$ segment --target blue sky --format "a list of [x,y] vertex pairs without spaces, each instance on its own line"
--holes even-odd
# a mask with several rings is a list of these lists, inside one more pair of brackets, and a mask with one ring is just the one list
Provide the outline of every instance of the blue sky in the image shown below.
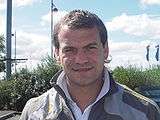
[[[148,67],[148,63],[145,58],[146,50],[146,46],[150,43],[150,64],[160,64],[160,62],[155,61],[155,54],[156,50],[155,45],[160,44],[160,0],[105,0],[98,0],[94,1],[88,0],[82,0],[78,1],[74,0],[54,0],[54,3],[57,7],[59,11],[53,15],[54,23],[56,22],[63,16],[68,12],[75,9],[82,9],[87,10],[96,14],[100,17],[105,24],[108,31],[109,37],[110,52],[110,56],[112,56],[112,62],[108,65],[110,68],[114,68],[117,66],[127,66],[131,64],[141,67]],[[41,59],[48,54],[50,54],[50,0],[13,0],[13,5],[12,28],[13,34],[16,29],[17,37],[17,58],[29,58],[25,63],[19,63],[18,66],[23,67],[31,67],[36,66],[40,59]],[[7,0],[0,0],[0,34],[5,34],[6,30],[6,4]],[[12,40],[14,42],[14,36]],[[12,48],[14,49],[14,44]]]

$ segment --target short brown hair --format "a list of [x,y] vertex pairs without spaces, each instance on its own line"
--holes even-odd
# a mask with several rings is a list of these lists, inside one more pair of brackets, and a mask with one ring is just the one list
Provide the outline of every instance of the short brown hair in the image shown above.
[[75,30],[73,29],[90,28],[96,27],[98,30],[100,35],[101,41],[103,46],[105,46],[106,42],[108,45],[108,40],[107,31],[105,26],[101,19],[96,15],[87,11],[81,10],[74,10],[70,12],[61,19],[54,27],[54,41],[52,41],[54,44],[55,48],[59,49],[59,45],[58,36],[59,32],[62,27],[62,26],[66,25],[70,28],[69,29]]

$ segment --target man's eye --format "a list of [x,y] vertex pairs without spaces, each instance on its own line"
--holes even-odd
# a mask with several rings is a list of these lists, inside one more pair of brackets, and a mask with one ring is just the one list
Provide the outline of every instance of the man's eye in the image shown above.
[[63,52],[68,53],[68,52],[72,52],[72,50],[70,49],[67,49],[63,50]]
[[64,48],[62,52],[65,53],[69,54],[74,53],[77,51],[73,48],[65,48],[65,50]]
[[97,47],[95,46],[89,46],[89,49],[97,49]]

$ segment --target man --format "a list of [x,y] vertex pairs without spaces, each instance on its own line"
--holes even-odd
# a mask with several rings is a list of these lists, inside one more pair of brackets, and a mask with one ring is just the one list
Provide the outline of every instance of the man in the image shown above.
[[63,66],[63,70],[56,74],[52,79],[53,88],[48,91],[37,98],[33,98],[28,101],[22,113],[20,120],[160,120],[160,111],[157,105],[152,101],[146,98],[139,95],[128,88],[115,82],[112,77],[108,70],[104,66],[104,61],[107,59],[109,50],[108,48],[107,35],[107,31],[102,21],[96,15],[91,13],[87,11],[79,10],[74,10],[69,13],[55,26],[54,33],[55,55],[57,61]]

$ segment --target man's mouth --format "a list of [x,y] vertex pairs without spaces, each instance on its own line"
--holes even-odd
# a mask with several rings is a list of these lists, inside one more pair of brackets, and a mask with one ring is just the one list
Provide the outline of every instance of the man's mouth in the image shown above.
[[74,69],[74,68],[72,69],[76,72],[86,72],[94,68],[92,67],[88,67],[90,68],[82,68]]

